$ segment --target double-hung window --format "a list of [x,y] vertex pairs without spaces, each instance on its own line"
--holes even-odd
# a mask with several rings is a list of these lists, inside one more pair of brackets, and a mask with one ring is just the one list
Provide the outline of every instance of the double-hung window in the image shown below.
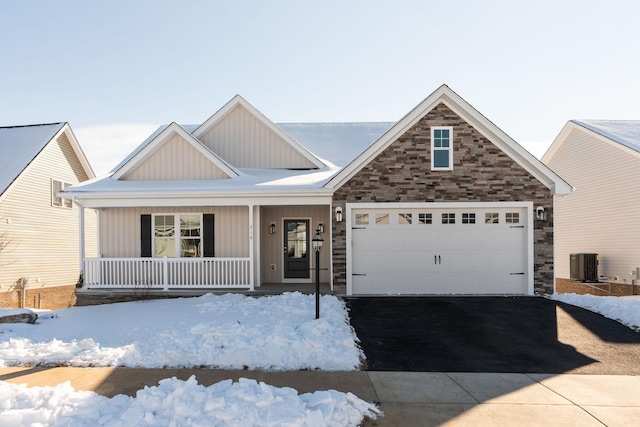
[[431,170],[453,170],[453,146],[452,148],[453,131],[453,127],[431,127]]
[[202,214],[159,214],[153,216],[153,227],[154,257],[201,257]]
[[58,196],[58,193],[65,188],[70,186],[71,184],[63,182],[58,180],[52,179],[51,182],[51,202],[52,206],[61,207],[72,208],[72,199],[65,199]]

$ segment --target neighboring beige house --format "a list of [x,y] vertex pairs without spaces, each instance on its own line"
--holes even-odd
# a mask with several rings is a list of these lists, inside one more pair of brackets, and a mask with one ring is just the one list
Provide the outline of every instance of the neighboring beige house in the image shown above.
[[[568,292],[623,295],[640,293],[637,283],[640,265],[640,204],[637,200],[637,191],[640,186],[640,120],[571,120],[566,124],[541,160],[577,188],[571,197],[559,197],[556,203],[555,261],[556,289],[557,293]],[[580,276],[585,266],[578,263],[576,254],[598,254],[598,269],[595,273],[597,283],[593,283],[593,277]],[[571,254],[574,254],[574,272],[571,271]],[[582,283],[585,277],[591,280]]]
[[[95,177],[68,123],[53,123],[36,125],[5,127],[0,129],[0,307],[24,307],[54,309],[72,306],[75,302],[74,291],[80,275],[79,256],[79,208],[70,200],[61,198],[58,192],[66,187]],[[84,238],[87,243],[86,252],[95,254],[96,215],[87,210],[85,216]]]
[[[163,293],[233,289],[255,290],[265,284],[294,285],[313,282],[316,265],[311,240],[318,229],[325,243],[320,255],[320,280],[339,292],[350,294],[429,294],[528,295],[553,291],[553,196],[571,193],[571,187],[444,84],[395,124],[378,127],[385,129],[352,157],[338,166],[329,161],[333,154],[303,146],[305,125],[276,125],[238,95],[200,126],[181,126],[175,123],[159,128],[108,176],[64,189],[81,207],[99,210],[99,256],[84,256],[84,287],[78,292],[110,294],[140,290]],[[350,151],[351,137],[332,144],[336,160],[341,150]],[[340,126],[326,125],[333,132]],[[295,140],[287,131],[298,135]]]

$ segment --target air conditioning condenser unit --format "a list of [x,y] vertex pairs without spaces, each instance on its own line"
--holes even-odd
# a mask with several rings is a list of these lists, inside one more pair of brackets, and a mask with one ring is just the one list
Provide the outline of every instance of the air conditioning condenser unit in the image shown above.
[[598,254],[592,253],[579,253],[575,254],[570,254],[570,279],[573,280],[585,282],[598,282]]

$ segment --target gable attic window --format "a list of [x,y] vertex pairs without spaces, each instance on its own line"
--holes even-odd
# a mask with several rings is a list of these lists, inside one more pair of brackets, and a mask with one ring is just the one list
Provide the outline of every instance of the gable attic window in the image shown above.
[[71,184],[53,179],[51,181],[51,206],[61,207],[72,208],[73,204],[71,199],[66,199],[58,196],[58,193],[63,189],[67,187],[71,186]]
[[453,170],[453,150],[452,145],[453,127],[431,127],[431,170]]

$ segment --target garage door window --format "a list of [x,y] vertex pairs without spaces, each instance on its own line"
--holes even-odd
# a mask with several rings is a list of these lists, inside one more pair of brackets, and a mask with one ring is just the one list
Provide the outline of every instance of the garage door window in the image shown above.
[[455,213],[443,213],[442,216],[442,224],[455,224]]
[[369,214],[363,213],[365,214],[360,214],[356,213],[355,216],[355,224],[358,225],[368,225],[369,223]]
[[475,213],[463,213],[462,216],[462,223],[465,224],[475,224],[476,222],[476,217]]
[[412,214],[410,213],[399,213],[398,216],[398,224],[408,225],[412,224]]
[[497,213],[485,213],[485,223],[488,224],[498,224],[499,222],[499,214]]
[[516,213],[512,213],[508,212],[507,214],[506,212],[506,223],[512,223],[517,224],[520,222],[519,219],[519,213],[515,212]]
[[389,224],[389,214],[387,213],[376,213],[376,225],[385,225]]
[[419,213],[418,216],[418,223],[421,224],[432,224],[432,214],[430,213]]

